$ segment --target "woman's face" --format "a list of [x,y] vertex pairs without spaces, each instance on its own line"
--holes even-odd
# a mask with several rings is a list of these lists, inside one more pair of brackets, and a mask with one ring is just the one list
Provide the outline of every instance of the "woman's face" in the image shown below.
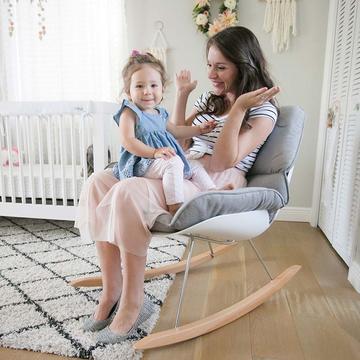
[[225,58],[218,48],[215,46],[210,46],[208,53],[207,65],[208,71],[208,77],[212,84],[213,88],[213,92],[217,95],[226,94],[230,95],[236,93],[234,86],[235,85],[235,81],[238,75],[238,71],[235,64]]

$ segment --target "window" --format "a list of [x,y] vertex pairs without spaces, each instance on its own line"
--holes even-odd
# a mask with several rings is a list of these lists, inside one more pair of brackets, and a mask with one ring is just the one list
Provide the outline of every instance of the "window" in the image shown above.
[[8,2],[0,1],[0,100],[17,101],[91,100],[115,101],[119,94],[119,87],[120,69],[125,58],[128,54],[125,25],[125,11],[124,0],[54,0],[42,3],[44,8],[43,14],[45,26],[45,33],[41,40],[39,36],[40,24],[38,2],[27,0],[17,2],[12,0],[14,27],[13,36],[9,35]]

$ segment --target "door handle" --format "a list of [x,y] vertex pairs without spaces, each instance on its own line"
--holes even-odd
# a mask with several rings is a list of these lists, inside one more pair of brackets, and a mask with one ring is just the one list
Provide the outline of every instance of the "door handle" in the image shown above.
[[330,108],[328,109],[327,120],[327,128],[332,128],[334,123],[335,117],[335,113],[333,109],[334,108]]

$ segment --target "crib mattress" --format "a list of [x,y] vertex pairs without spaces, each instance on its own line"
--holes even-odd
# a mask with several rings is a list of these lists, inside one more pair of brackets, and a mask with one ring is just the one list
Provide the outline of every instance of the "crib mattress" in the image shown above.
[[9,197],[25,198],[70,199],[78,199],[84,180],[82,166],[75,166],[74,170],[72,165],[63,166],[57,165],[52,167],[46,164],[41,167],[40,165],[24,165],[21,167],[2,167],[0,170],[0,196]]

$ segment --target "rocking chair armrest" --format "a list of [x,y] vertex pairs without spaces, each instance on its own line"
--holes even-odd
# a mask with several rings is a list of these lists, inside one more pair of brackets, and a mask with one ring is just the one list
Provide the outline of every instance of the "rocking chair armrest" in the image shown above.
[[247,187],[238,189],[231,191],[215,191],[202,193],[185,203],[181,207],[177,212],[171,221],[170,227],[176,230],[182,230],[200,222],[216,216],[258,210],[268,210],[271,219],[277,210],[285,206],[286,203],[281,194],[277,191],[273,189],[257,187]]

